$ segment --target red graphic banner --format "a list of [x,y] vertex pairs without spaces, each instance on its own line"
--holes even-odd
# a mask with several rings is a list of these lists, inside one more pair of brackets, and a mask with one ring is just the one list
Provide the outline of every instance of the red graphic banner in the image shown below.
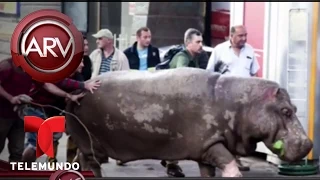
[[217,10],[211,12],[211,37],[225,40],[224,39],[229,36],[230,18],[230,14],[228,10]]

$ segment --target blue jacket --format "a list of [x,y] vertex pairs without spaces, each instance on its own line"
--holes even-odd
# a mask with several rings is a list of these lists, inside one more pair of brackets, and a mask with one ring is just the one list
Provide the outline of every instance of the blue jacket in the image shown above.
[[[136,41],[133,45],[125,50],[124,53],[127,57],[129,62],[130,69],[135,69],[139,70],[140,65],[140,61],[137,50],[137,43]],[[149,69],[150,68],[155,67],[156,65],[160,63],[160,58],[159,49],[150,45],[149,44],[148,51],[147,64]]]

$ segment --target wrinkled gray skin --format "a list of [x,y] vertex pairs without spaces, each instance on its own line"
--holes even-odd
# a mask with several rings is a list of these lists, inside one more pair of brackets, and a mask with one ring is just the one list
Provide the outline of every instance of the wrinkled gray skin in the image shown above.
[[[199,163],[200,171],[202,176],[212,176],[214,167],[224,169],[227,164],[234,160],[234,155],[246,156],[255,151],[257,142],[263,141],[270,150],[277,154],[280,152],[272,148],[273,143],[280,139],[284,141],[285,147],[285,154],[279,158],[286,161],[295,161],[305,157],[313,145],[303,129],[296,115],[296,108],[291,102],[287,91],[274,82],[257,78],[246,78],[222,76],[201,69],[185,68],[180,68],[172,70],[164,70],[154,73],[138,71],[122,71],[104,74],[94,79],[103,81],[101,87],[92,94],[88,93],[81,101],[79,106],[73,103],[68,104],[67,111],[74,113],[85,125],[91,133],[94,139],[94,147],[95,157],[101,162],[108,156],[126,162],[145,159],[172,160],[193,160]],[[100,167],[93,159],[92,153],[87,133],[77,120],[67,115],[67,128],[82,153],[82,156],[97,177],[101,176]]]

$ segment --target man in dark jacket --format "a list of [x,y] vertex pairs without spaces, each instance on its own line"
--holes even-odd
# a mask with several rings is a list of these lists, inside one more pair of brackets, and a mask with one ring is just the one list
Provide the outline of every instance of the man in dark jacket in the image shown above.
[[143,28],[138,29],[136,33],[136,36],[137,40],[133,45],[125,50],[124,53],[127,57],[129,62],[130,69],[143,70],[147,70],[156,66],[160,62],[159,49],[151,45],[151,33],[150,29],[146,27],[141,27]]
[[[150,43],[151,43],[151,33],[150,29],[146,27],[141,27],[143,28],[138,29],[136,33],[136,37],[137,41],[130,47],[125,50],[124,53],[128,59],[129,63],[130,69],[140,70],[142,71],[150,69],[148,68],[153,68],[158,64],[160,63],[160,59],[159,50],[157,47],[153,47]],[[119,165],[123,165],[122,161],[117,161],[118,166]]]

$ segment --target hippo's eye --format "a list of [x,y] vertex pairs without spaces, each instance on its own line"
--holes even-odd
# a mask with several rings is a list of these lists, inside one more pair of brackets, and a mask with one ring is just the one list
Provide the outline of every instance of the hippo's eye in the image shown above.
[[293,105],[294,113],[297,113],[297,108],[298,107],[294,106]]
[[291,110],[287,108],[283,108],[281,111],[283,115],[289,118],[291,117],[292,113],[292,111]]

